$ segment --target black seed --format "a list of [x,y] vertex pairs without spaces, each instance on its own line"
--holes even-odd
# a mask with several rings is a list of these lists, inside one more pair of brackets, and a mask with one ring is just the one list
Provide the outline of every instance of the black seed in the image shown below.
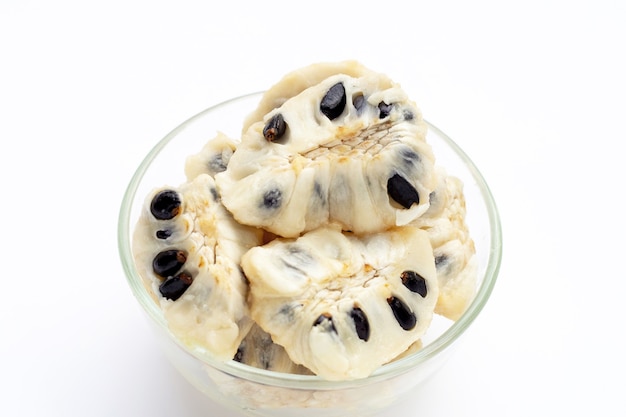
[[436,204],[438,197],[436,191],[432,191],[429,195],[429,202],[431,206],[434,206]]
[[179,195],[176,191],[170,190],[163,190],[156,194],[151,201],[150,210],[154,217],[159,220],[170,220],[180,213],[181,200]]
[[181,250],[171,249],[173,250],[168,250],[158,253],[153,260],[153,271],[158,275],[164,278],[172,276],[177,273],[186,261],[186,253]]
[[319,316],[318,317],[315,321],[313,325],[313,326],[317,326],[321,324],[326,320],[332,320],[332,318],[328,313],[324,313]]
[[361,93],[360,95],[354,96],[353,99],[353,105],[357,111],[357,114],[361,114],[366,104],[366,102],[365,98]]
[[350,315],[354,322],[356,332],[359,338],[364,341],[368,341],[370,336],[370,328],[368,319],[364,312],[358,307],[354,307],[351,312]]
[[283,306],[279,309],[278,314],[279,314],[285,318],[283,319],[289,322],[293,322],[295,320],[296,314],[296,310],[300,310],[303,306],[304,305],[300,304],[294,303],[296,304],[287,304]]
[[160,285],[159,290],[162,296],[166,298],[174,301],[181,297],[187,289],[192,284],[192,278],[190,274],[183,272],[179,274],[171,277],[166,280]]
[[410,310],[408,306],[397,297],[391,296],[393,297],[388,298],[387,301],[398,323],[403,329],[408,331],[414,328],[417,322],[416,316]]
[[381,101],[378,105],[379,113],[379,118],[382,119],[386,118],[390,113],[392,109],[393,105],[382,102]]
[[314,191],[313,195],[319,200],[321,205],[326,205],[327,201],[327,197],[324,193],[321,184],[315,180],[314,185]]
[[387,188],[388,195],[395,201],[408,210],[414,203],[419,205],[419,195],[413,186],[403,177],[396,173],[392,177],[388,179]]
[[297,272],[305,276],[307,275],[306,271],[308,266],[314,261],[312,256],[306,250],[299,246],[295,244],[290,244],[287,248],[288,256],[281,259],[284,266]]
[[211,172],[216,173],[222,172],[226,170],[227,166],[223,158],[223,154],[217,154],[208,161],[208,167]]
[[408,110],[404,110],[403,113],[403,117],[405,121],[409,121],[413,120],[415,116],[412,111]]
[[282,192],[277,189],[272,189],[264,193],[262,202],[260,206],[261,208],[272,209],[276,209],[280,207],[282,203]]
[[284,134],[286,130],[287,125],[283,118],[282,114],[278,113],[271,118],[267,123],[263,130],[263,134],[266,140],[271,142],[280,139]]
[[156,233],[156,237],[159,239],[164,239],[162,240],[169,238],[172,234],[172,230],[166,229],[164,230],[157,230]]
[[216,188],[212,187],[211,189],[210,187],[210,193],[212,197],[214,202],[218,202],[220,201],[220,197],[218,193]]
[[332,317],[329,313],[323,313],[316,319],[313,325],[314,326],[323,326],[325,330],[329,330],[337,334],[337,331],[334,325]]
[[414,293],[417,293],[423,297],[427,297],[427,289],[426,280],[420,275],[414,271],[406,270],[401,273],[400,277],[404,286]]
[[411,149],[407,147],[403,147],[399,152],[399,156],[400,156],[403,162],[406,167],[410,168],[419,163],[420,161],[420,156],[416,152]]
[[343,112],[346,105],[346,92],[343,83],[339,82],[331,87],[321,101],[319,110],[331,120],[336,119]]
[[314,193],[317,197],[319,199],[323,199],[324,197],[323,193],[322,192],[321,184],[319,182],[315,181],[314,184]]
[[436,268],[439,268],[447,264],[449,259],[448,260],[448,256],[444,254],[443,254],[435,257],[435,264]]
[[259,360],[261,364],[262,369],[264,369],[268,370],[270,368],[271,364],[271,360],[272,358],[270,352],[266,350],[265,350],[261,352]]
[[244,357],[244,351],[243,342],[238,348],[233,358],[234,361],[238,362],[242,362]]

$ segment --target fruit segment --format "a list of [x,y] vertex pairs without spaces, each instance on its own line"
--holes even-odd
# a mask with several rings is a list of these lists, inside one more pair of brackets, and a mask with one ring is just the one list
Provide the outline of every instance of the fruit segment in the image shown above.
[[444,168],[438,168],[439,183],[436,189],[431,195],[431,204],[429,210],[422,216],[411,223],[427,232],[433,248],[440,292],[435,312],[456,321],[465,311],[475,294],[477,275],[477,264],[474,243],[470,235],[466,221],[466,204],[463,192],[463,184],[458,178],[446,174]]
[[147,197],[144,210],[136,226],[133,242],[133,250],[137,267],[146,287],[163,309],[165,318],[171,331],[184,343],[190,346],[199,346],[209,350],[218,357],[225,359],[233,358],[241,341],[253,324],[249,316],[245,298],[248,292],[246,280],[239,266],[242,255],[250,248],[262,244],[262,231],[237,224],[220,203],[213,179],[209,174],[200,174],[192,181],[176,187],[167,187],[155,190]]
[[407,224],[428,210],[430,194],[437,185],[432,150],[425,140],[426,125],[419,111],[399,86],[373,74],[357,78],[338,73],[288,99],[279,107],[272,110],[260,121],[253,123],[244,134],[226,169],[216,175],[216,182],[224,204],[238,222],[263,228],[282,237],[294,237],[328,223],[336,223],[344,230],[356,233],[371,233]]
[[264,246],[250,249],[242,259],[243,269],[250,282],[250,305],[252,318],[271,335],[274,341],[283,346],[293,361],[303,365],[318,375],[330,380],[353,379],[367,376],[381,365],[392,360],[420,338],[429,326],[438,294],[438,288],[433,253],[427,233],[417,228],[408,226],[374,234],[359,236],[328,227],[319,228],[296,239],[277,239]]

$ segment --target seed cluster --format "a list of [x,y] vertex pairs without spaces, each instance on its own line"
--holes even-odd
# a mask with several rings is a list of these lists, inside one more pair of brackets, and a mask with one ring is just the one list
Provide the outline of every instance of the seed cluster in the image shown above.
[[[412,330],[417,323],[417,317],[408,305],[397,295],[393,295],[386,300],[394,317],[401,328],[407,331]],[[426,281],[421,275],[414,271],[406,270],[401,273],[399,278],[404,286],[412,292],[418,294],[423,298],[427,298],[428,290]],[[360,339],[366,342],[370,339],[370,328],[369,321],[366,314],[359,306],[355,305],[352,310],[348,313],[354,325],[354,330]],[[339,334],[333,322],[333,316],[327,312],[318,316],[312,326],[322,326],[325,331],[330,331]],[[328,299],[328,296],[324,296],[323,299]]]
[[[171,300],[178,300],[191,284],[193,280],[192,275],[182,269],[187,259],[187,252],[177,249],[169,249],[155,254],[152,263],[153,272],[162,280],[159,289],[162,296]],[[157,221],[166,222],[173,220],[182,212],[182,201],[180,196],[176,191],[167,189],[159,192],[153,198],[150,205],[150,212]],[[165,228],[157,231],[155,236],[159,239],[166,239],[171,236],[171,228]]]
[[[363,153],[376,154],[383,150],[389,141],[391,122],[383,120],[388,118],[394,108],[394,104],[381,101],[378,105],[380,123],[369,125],[359,133],[324,144],[315,149],[306,152],[303,156],[312,160],[328,157],[330,153],[348,157],[359,158]],[[399,204],[402,208],[409,209],[414,204],[419,204],[420,200],[418,192],[408,180],[396,172],[392,172],[387,182],[387,190],[390,198]],[[326,116],[331,121],[339,118],[344,111],[347,104],[347,97],[345,87],[341,81],[331,86],[322,98],[319,105],[320,112]],[[287,126],[282,114],[277,112],[266,124],[263,130],[264,138],[269,141],[276,141],[284,136]],[[362,113],[367,103],[365,98],[362,94],[358,94],[353,98],[352,103],[358,114]],[[403,116],[402,121],[411,121],[415,118],[411,110],[403,110]],[[264,207],[277,207],[275,198],[264,198]]]

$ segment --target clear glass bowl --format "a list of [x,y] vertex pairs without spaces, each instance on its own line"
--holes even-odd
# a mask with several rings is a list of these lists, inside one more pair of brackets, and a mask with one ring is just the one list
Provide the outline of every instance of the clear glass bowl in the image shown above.
[[186,157],[197,152],[220,130],[232,137],[239,137],[243,120],[258,104],[262,93],[254,93],[227,101],[207,109],[185,121],[154,146],[135,172],[124,195],[119,216],[118,238],[119,252],[127,280],[137,300],[145,312],[166,355],[187,380],[214,401],[250,416],[321,416],[330,417],[363,416],[377,413],[408,396],[443,364],[461,335],[466,331],[485,305],[491,293],[499,271],[502,249],[500,221],[492,195],[480,172],[460,147],[437,128],[429,124],[428,141],[431,145],[438,164],[463,181],[467,207],[467,223],[476,247],[479,269],[478,289],[475,298],[464,314],[455,323],[436,316],[423,342],[423,348],[415,353],[384,366],[365,379],[349,381],[327,381],[315,376],[284,374],[253,368],[235,361],[223,362],[215,359],[208,352],[198,349],[192,350],[180,344],[168,329],[161,310],[146,290],[135,265],[131,251],[131,236],[146,196],[153,188],[168,185],[176,186],[185,181],[184,166]]

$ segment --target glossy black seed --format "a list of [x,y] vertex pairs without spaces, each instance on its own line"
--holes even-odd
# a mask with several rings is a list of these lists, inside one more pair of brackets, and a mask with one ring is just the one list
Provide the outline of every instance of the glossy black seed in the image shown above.
[[244,357],[245,352],[244,349],[243,344],[239,346],[233,358],[234,361],[238,362],[242,362]]
[[436,268],[439,268],[446,265],[448,262],[448,256],[444,254],[443,254],[435,257],[435,264]]
[[316,319],[313,325],[314,326],[322,326],[325,330],[330,331],[334,332],[332,333],[337,333],[337,331],[334,325],[333,320],[331,315],[327,313],[323,313]]
[[355,328],[357,335],[360,339],[364,341],[368,341],[370,336],[370,328],[368,319],[364,312],[358,307],[354,307],[350,313],[350,315],[354,322]]
[[356,110],[357,110],[357,114],[361,114],[364,108],[365,108],[366,102],[365,97],[361,94],[362,95],[357,95],[353,97],[353,105]]
[[262,201],[260,205],[261,208],[272,209],[276,209],[280,207],[282,203],[282,192],[277,189],[271,189],[264,193]]
[[162,296],[166,298],[174,301],[181,297],[191,284],[193,280],[190,274],[183,272],[175,276],[170,277],[166,280],[159,286],[159,290]]
[[315,181],[314,184],[313,192],[311,196],[313,198],[315,198],[318,207],[321,206],[323,207],[328,205],[328,197],[324,191],[321,184],[317,181]]
[[393,296],[389,298],[388,297],[387,301],[398,323],[403,329],[408,331],[414,328],[417,322],[416,316],[403,301],[396,297]]
[[403,177],[396,173],[388,179],[387,186],[387,190],[388,194],[392,199],[405,208],[408,209],[414,204],[419,204],[419,196],[415,188]]
[[186,253],[181,250],[172,249],[160,252],[154,257],[152,265],[154,273],[164,278],[170,277],[177,273],[186,261]]
[[173,190],[163,190],[156,194],[151,201],[150,210],[154,217],[159,220],[170,220],[180,213],[181,201],[179,194]]
[[379,113],[379,118],[382,119],[386,118],[390,113],[392,109],[393,105],[392,104],[388,104],[384,102],[380,102],[378,105]]
[[156,237],[163,240],[169,238],[172,234],[172,230],[166,229],[164,230],[157,230],[156,233]]
[[210,159],[207,164],[210,171],[214,173],[217,173],[225,171],[227,167],[227,165],[223,158],[223,154],[217,154]]
[[281,138],[284,134],[286,130],[287,125],[283,118],[282,114],[278,113],[271,118],[267,123],[263,130],[263,135],[267,141],[275,141]]
[[420,295],[423,297],[426,297],[428,292],[427,288],[426,281],[423,277],[414,271],[406,270],[401,273],[400,277],[402,281],[403,285],[411,291]]
[[343,83],[339,82],[331,87],[321,101],[319,110],[331,120],[333,120],[340,116],[344,110],[346,105],[346,92]]

